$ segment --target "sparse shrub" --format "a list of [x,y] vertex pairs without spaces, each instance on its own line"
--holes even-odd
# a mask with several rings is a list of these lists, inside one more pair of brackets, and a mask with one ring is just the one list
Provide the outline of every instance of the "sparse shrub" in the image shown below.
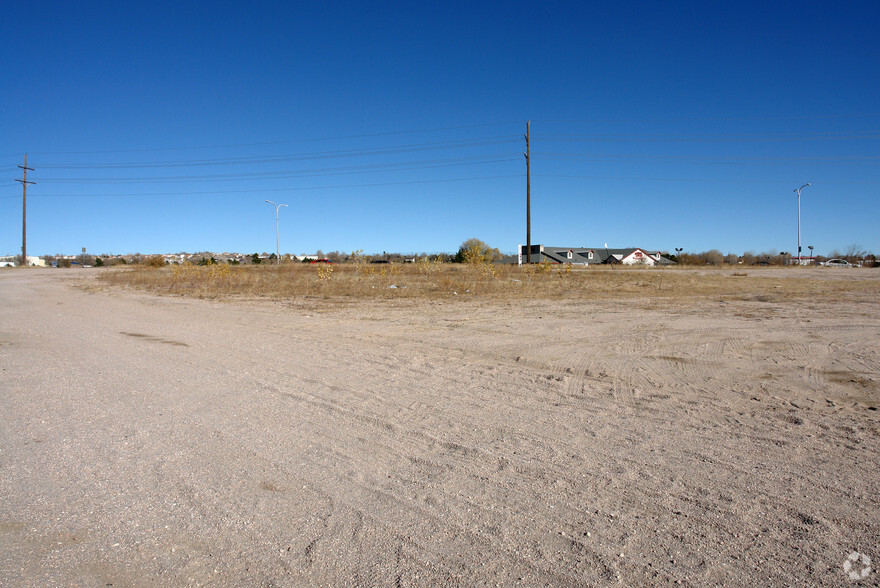
[[358,250],[351,253],[350,258],[355,263],[356,276],[360,279],[366,278],[375,274],[375,267],[370,263],[371,261],[368,257],[364,256],[362,250]]
[[321,263],[323,264],[318,264],[318,274],[319,280],[324,281],[328,280],[333,273],[334,269],[332,264],[325,264]]
[[163,257],[159,255],[154,255],[149,257],[145,260],[145,264],[149,267],[154,268],[158,268],[163,267],[166,265],[165,261]]
[[423,256],[416,263],[419,273],[426,275],[432,275],[441,270],[443,266],[443,262],[442,258],[438,256],[434,260],[430,260],[427,256]]

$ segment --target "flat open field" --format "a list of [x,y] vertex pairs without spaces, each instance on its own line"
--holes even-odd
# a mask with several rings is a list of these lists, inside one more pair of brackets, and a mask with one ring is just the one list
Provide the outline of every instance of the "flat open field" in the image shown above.
[[86,585],[95,586],[217,585],[221,586],[500,585],[846,585],[873,560],[860,585],[877,585],[880,552],[880,269],[791,268],[734,272],[699,270],[605,272],[575,276],[568,296],[563,275],[548,289],[529,290],[530,276],[503,275],[515,291],[494,292],[497,276],[475,281],[471,293],[468,279],[452,275],[439,289],[409,297],[382,281],[382,296],[327,296],[320,281],[304,283],[308,293],[264,299],[182,297],[160,283],[150,293],[116,285],[109,270],[0,270],[0,586]]

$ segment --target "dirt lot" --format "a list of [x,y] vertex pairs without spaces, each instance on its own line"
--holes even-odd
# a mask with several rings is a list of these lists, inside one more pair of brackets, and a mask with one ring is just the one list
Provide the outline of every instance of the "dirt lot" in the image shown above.
[[655,300],[647,296],[587,301],[387,300],[325,304],[318,301],[219,302],[86,287],[80,282],[102,270],[0,270],[0,586],[311,585],[769,585],[843,585],[874,561],[860,585],[877,585],[880,556],[880,284],[875,270],[813,270],[816,280],[862,280],[879,285],[860,294],[782,302],[748,294],[749,277],[742,277],[739,299],[710,296]]

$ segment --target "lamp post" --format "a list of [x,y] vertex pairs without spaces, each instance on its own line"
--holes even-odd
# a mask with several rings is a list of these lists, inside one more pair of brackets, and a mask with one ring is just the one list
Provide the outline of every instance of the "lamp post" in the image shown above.
[[811,265],[815,260],[813,253],[814,246],[809,245],[808,248],[810,251],[810,259]]
[[798,202],[798,248],[797,252],[798,256],[798,265],[802,264],[801,263],[801,208],[800,204],[801,194],[802,189],[812,184],[807,183],[806,184],[794,190],[797,194]]
[[268,200],[264,201],[275,206],[276,214],[276,265],[280,265],[280,252],[279,245],[278,222],[279,210],[281,206],[286,207],[286,204],[276,204],[275,202]]
[[683,248],[675,247],[677,248],[674,248],[676,252],[676,259],[678,263],[681,263],[681,253],[683,250]]

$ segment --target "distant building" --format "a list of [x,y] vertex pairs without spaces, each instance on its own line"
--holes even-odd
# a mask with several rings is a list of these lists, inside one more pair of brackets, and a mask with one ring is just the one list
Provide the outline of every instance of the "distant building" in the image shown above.
[[[3,257],[0,257],[0,267],[14,267],[17,263],[17,256],[7,256]],[[28,256],[26,265],[31,266],[46,267],[47,264],[45,260],[36,256]]]
[[[592,265],[613,264],[651,266],[664,265],[675,265],[673,261],[665,257],[658,251],[647,250],[640,248],[613,248],[597,247],[593,248],[575,247],[556,247],[541,245],[531,245],[531,262],[536,263],[545,262],[588,266]],[[525,263],[527,258],[526,246],[520,245],[521,263]]]

